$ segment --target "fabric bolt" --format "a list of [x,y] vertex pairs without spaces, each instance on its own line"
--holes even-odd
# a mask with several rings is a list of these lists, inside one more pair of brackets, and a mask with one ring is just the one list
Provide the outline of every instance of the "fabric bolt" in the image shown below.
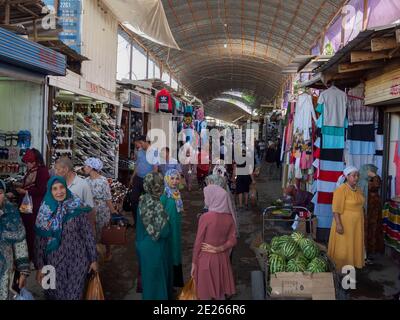
[[365,125],[352,125],[348,127],[347,135],[347,139],[352,140],[365,141],[369,141],[374,142],[375,140],[375,125],[373,124],[369,124]]
[[333,197],[333,193],[331,192],[318,192],[318,203],[321,204],[331,204],[332,202]]
[[334,182],[336,183],[338,179],[342,174],[342,171],[330,171],[320,170],[318,179],[321,180],[329,182]]
[[364,155],[357,155],[349,154],[348,151],[345,155],[346,163],[347,165],[351,165],[356,167],[359,168],[366,164],[375,163],[375,156],[366,154]]
[[343,160],[344,150],[342,149],[321,149],[320,152],[320,160],[324,160],[342,162]]
[[375,137],[375,145],[376,151],[382,151],[383,149],[384,141],[384,137],[385,136],[376,134]]
[[316,181],[316,191],[320,192],[333,193],[336,188],[336,183],[334,182],[330,182],[321,180],[317,180],[319,181]]
[[321,93],[318,100],[318,104],[324,105],[323,116],[323,126],[330,126],[339,127],[343,126],[344,120],[346,116],[347,101],[347,97],[346,93],[334,86],[332,86],[326,90]]
[[393,161],[396,167],[396,176],[397,178],[395,180],[395,192],[396,196],[400,195],[400,158],[399,151],[400,153],[399,144],[400,142],[398,141],[397,140],[396,144],[394,156],[394,160]]
[[310,140],[310,131],[312,127],[312,120],[317,121],[311,96],[307,94],[300,94],[296,106],[296,112],[294,118],[294,122],[293,126],[294,132],[298,131],[298,132],[302,133],[305,141]]
[[320,170],[329,171],[336,171],[341,172],[344,170],[344,166],[343,162],[339,162],[326,160],[320,160],[319,165]]
[[384,236],[385,244],[391,247],[400,252],[400,210],[399,203],[393,201],[389,201],[384,205],[383,212],[383,224]]
[[347,147],[349,154],[360,155],[374,155],[376,151],[375,146],[375,142],[359,141],[351,140],[347,140],[346,145],[347,143]]
[[349,125],[355,125],[374,124],[374,119],[375,107],[365,106],[365,102],[364,99],[360,99],[356,97],[348,96],[348,102],[347,113],[348,117]]
[[377,172],[379,176],[382,176],[383,160],[383,156],[379,156],[375,155],[374,157],[374,161],[371,163],[374,163],[378,168],[378,172]]

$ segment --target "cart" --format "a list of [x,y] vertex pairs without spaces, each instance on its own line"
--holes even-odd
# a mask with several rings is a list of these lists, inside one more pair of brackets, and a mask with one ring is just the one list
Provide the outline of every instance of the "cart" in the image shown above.
[[[305,224],[305,233],[306,237],[313,238],[314,218],[312,213],[307,208],[298,206],[285,206],[281,207],[271,206],[264,209],[262,215],[262,241],[266,242],[270,242],[273,237],[282,235],[286,233],[288,234],[294,232],[291,227],[294,222],[303,223]],[[252,295],[254,300],[270,300],[271,299],[269,266],[268,255],[257,248],[253,248],[261,270],[252,271],[251,275],[252,287]],[[323,254],[328,264],[328,269],[333,275],[336,299],[339,300],[346,300],[346,293],[341,285],[341,277],[336,271],[335,263],[324,253]],[[291,212],[291,215],[285,216],[273,215],[272,212],[277,209],[286,210]],[[298,213],[302,212],[302,218],[296,217],[296,212]],[[267,228],[269,230],[268,235],[266,232]],[[324,249],[321,245],[320,249]]]

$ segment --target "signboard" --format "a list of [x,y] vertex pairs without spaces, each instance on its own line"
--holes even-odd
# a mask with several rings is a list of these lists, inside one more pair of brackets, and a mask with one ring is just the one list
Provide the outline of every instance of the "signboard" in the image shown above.
[[[62,26],[63,30],[59,35],[59,39],[76,52],[80,54],[81,52],[81,21],[82,5],[81,0],[59,0],[58,3],[57,15],[59,19],[58,18],[58,23]],[[55,0],[45,0],[44,3],[49,7],[54,8]]]
[[142,108],[142,96],[131,91],[130,93],[129,91],[129,103],[128,101],[129,106],[131,106],[135,108]]
[[66,57],[63,55],[53,50],[21,37],[7,30],[0,28],[0,61],[3,62],[35,71],[42,74],[49,75],[54,75],[65,76],[66,72]]

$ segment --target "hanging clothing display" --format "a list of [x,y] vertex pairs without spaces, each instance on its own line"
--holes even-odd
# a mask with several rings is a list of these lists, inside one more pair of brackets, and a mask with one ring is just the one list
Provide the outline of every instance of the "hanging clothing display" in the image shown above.
[[342,127],[346,116],[347,94],[333,85],[328,89],[321,93],[318,100],[318,104],[324,106],[323,115],[323,125],[326,126],[338,127]]
[[297,132],[302,134],[305,141],[311,140],[310,133],[312,126],[312,120],[317,121],[311,96],[303,92],[298,98],[296,105],[296,112],[294,118],[294,122],[293,129],[295,133]]
[[333,217],[332,206],[333,192],[336,188],[336,182],[341,175],[344,167],[343,159],[345,143],[345,127],[347,126],[346,109],[347,97],[345,93],[337,88],[333,86],[320,94],[316,110],[320,115],[316,123],[318,137],[314,146],[314,156],[316,159],[313,164],[316,171],[314,188],[315,194],[313,199],[314,207],[314,213],[318,219],[318,228],[323,229],[330,229]]
[[173,109],[172,111],[173,102],[172,104],[172,98],[169,91],[165,89],[161,89],[156,96],[156,104],[155,106],[156,112],[163,112],[172,113]]
[[375,108],[375,111],[374,118],[378,120],[375,123],[375,150],[374,163],[378,169],[377,175],[382,176],[383,160],[383,156],[384,134],[384,111],[381,109]]

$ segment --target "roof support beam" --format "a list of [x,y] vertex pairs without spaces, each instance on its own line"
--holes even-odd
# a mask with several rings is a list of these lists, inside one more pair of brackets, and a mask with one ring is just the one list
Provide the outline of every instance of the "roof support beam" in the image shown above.
[[379,60],[389,58],[389,54],[385,52],[380,52],[360,51],[354,51],[352,52],[351,53],[351,63],[361,62],[368,61]]
[[385,37],[381,38],[377,38],[371,39],[371,51],[374,52],[380,51],[387,50],[395,49],[399,44],[396,40],[396,38],[388,37]]
[[383,63],[382,62],[378,62],[374,61],[376,62],[369,62],[349,63],[343,63],[339,64],[339,73],[345,73],[358,71],[363,70],[373,69],[376,68],[383,67]]

